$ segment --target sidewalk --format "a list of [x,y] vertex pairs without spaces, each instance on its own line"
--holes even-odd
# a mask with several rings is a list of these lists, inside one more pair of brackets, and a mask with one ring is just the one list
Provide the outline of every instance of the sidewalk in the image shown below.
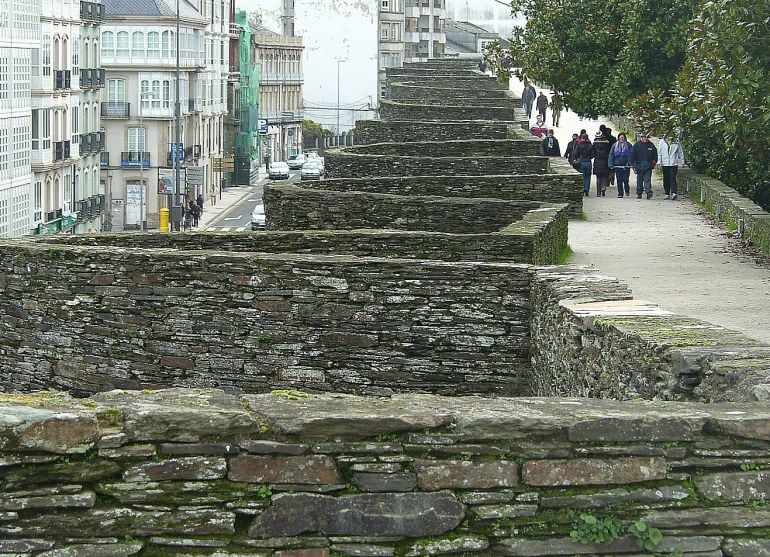
[[[770,343],[770,268],[758,264],[740,252],[738,241],[728,237],[723,229],[709,223],[694,204],[682,196],[676,201],[665,200],[660,175],[656,172],[653,176],[654,197],[650,200],[633,197],[617,198],[612,185],[606,197],[596,198],[594,178],[590,196],[584,198],[585,220],[571,220],[569,224],[569,243],[574,252],[571,263],[595,266],[603,274],[615,276],[628,284],[636,298],[654,302],[664,309],[736,330],[763,342]],[[555,133],[563,153],[572,135],[584,127],[592,139],[602,121],[586,120],[580,121],[575,113],[564,110]],[[520,94],[523,87],[512,79],[512,90]],[[632,171],[630,189],[635,190],[636,178]],[[549,108],[546,120],[550,125],[552,116]],[[619,131],[613,124],[606,124],[613,128],[613,136]]]

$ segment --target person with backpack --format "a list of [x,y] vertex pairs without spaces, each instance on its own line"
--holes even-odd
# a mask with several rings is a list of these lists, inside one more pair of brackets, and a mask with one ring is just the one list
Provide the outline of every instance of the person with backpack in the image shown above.
[[572,155],[572,162],[579,165],[579,170],[583,177],[583,190],[586,197],[589,195],[592,170],[592,159],[595,157],[594,148],[588,137],[588,133],[583,133],[578,139],[573,148]]
[[594,147],[594,153],[593,172],[596,176],[597,197],[604,197],[606,194],[606,190],[609,185],[609,180],[610,170],[608,162],[610,154],[610,142],[601,130],[596,133],[593,145]]

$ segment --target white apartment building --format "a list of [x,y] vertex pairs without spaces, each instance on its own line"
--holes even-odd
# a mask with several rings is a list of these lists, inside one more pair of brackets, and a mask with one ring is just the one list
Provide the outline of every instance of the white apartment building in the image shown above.
[[[108,192],[111,209],[111,230],[116,231],[139,229],[143,215],[147,229],[158,229],[160,210],[195,198],[200,194],[208,200],[219,184],[219,174],[214,174],[212,157],[223,154],[223,118],[227,111],[227,84],[229,68],[229,51],[231,0],[182,0],[179,4],[179,34],[177,38],[177,12],[172,3],[161,0],[105,0],[107,8],[101,36],[101,54],[106,73],[106,87],[103,92],[102,119],[106,137],[106,147],[102,159],[102,179]],[[180,184],[175,183],[174,156],[178,156],[179,165],[204,167],[203,185],[195,183],[180,170]],[[176,141],[175,124],[177,41],[179,45],[179,66],[180,142]]]
[[40,0],[14,0],[0,3],[0,237],[16,237],[29,234],[32,223],[32,175],[30,154],[32,106],[30,70],[33,52],[40,47]]

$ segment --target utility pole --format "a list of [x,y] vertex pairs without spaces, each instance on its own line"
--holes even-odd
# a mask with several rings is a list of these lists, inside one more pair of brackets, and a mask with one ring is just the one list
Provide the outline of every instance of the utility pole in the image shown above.
[[[180,42],[180,1],[176,0],[176,68],[175,91],[175,138],[172,151],[175,177],[172,192],[172,209],[171,213],[173,217],[173,208],[177,203],[178,188],[180,190],[180,172],[179,149],[181,138],[181,119],[180,96],[180,54],[179,50]],[[171,227],[173,230],[173,222]]]

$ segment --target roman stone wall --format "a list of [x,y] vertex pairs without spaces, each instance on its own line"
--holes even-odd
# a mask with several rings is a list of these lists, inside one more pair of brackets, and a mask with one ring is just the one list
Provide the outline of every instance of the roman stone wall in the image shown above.
[[510,91],[509,81],[502,81],[486,76],[431,76],[430,78],[417,76],[394,76],[388,80],[388,85],[395,83],[407,85],[414,85],[429,86],[443,88],[453,88],[469,90],[491,90]]
[[434,87],[423,85],[397,83],[394,82],[389,85],[389,98],[393,100],[416,100],[439,99],[462,99],[473,102],[483,99],[502,99],[514,97],[512,93],[502,90],[488,90],[482,89],[476,90],[470,89],[461,89],[449,87],[445,88]]
[[325,155],[340,153],[346,153],[368,155],[386,155],[413,156],[425,154],[432,158],[457,156],[458,157],[484,157],[495,156],[502,157],[539,156],[540,141],[532,135],[518,139],[485,139],[428,141],[404,143],[400,142],[388,142],[331,149],[327,150]]
[[52,387],[79,394],[114,388],[142,389],[152,385],[197,387],[231,386],[255,393],[281,387],[387,395],[401,388],[449,394],[474,393],[529,394],[529,275],[526,267],[512,264],[360,258],[349,256],[292,255],[170,250],[59,245],[7,240],[0,251],[0,390],[27,392]]
[[483,139],[507,139],[509,134],[508,124],[482,121],[472,122],[430,122],[408,121],[359,120],[354,131],[355,143],[359,145],[366,145],[375,143],[396,142],[410,143],[414,142],[456,140]]
[[425,66],[421,64],[417,64],[409,66],[386,68],[386,76],[388,80],[398,77],[409,76],[429,80],[434,77],[452,77],[459,76],[472,77],[478,79],[482,79],[486,77],[477,70],[469,67],[464,68],[458,67],[435,67]]
[[386,120],[440,121],[481,120],[493,120],[501,122],[509,122],[523,128],[528,126],[528,120],[522,110],[520,104],[513,101],[497,106],[468,105],[457,101],[454,105],[451,99],[445,103],[423,104],[410,104],[385,100],[380,100],[380,116]]
[[578,396],[618,399],[655,399],[709,402],[770,400],[770,347],[740,333],[698,320],[664,311],[652,303],[633,299],[625,285],[582,268],[554,267],[535,272],[532,295],[532,328],[533,378],[535,393],[541,396]]
[[302,183],[302,187],[308,189],[325,189],[343,192],[351,192],[356,191],[399,195],[434,196],[476,198],[514,199],[540,201],[547,203],[569,203],[571,214],[576,217],[582,213],[582,177],[566,168],[564,173],[532,174],[521,174],[501,176],[436,176],[381,178],[328,179],[323,181]]
[[299,229],[303,230],[322,229],[336,230],[381,228],[403,230],[413,230],[465,234],[480,233],[485,234],[496,232],[522,218],[523,214],[543,206],[540,202],[522,200],[474,199],[450,197],[426,197],[357,192],[343,192],[306,189],[292,185],[266,185],[263,194],[268,229],[273,230]]
[[387,399],[277,391],[269,394],[237,396],[217,390],[175,390],[156,392],[112,391],[78,401],[55,392],[17,397],[0,394],[0,552],[35,557],[80,556],[183,555],[287,557],[459,555],[541,556],[570,555],[631,556],[654,555],[756,557],[770,553],[770,472],[769,408],[760,404],[711,405],[637,402],[632,404],[583,399],[450,398],[411,394]]
[[756,246],[766,254],[770,254],[770,213],[764,211],[761,207],[720,181],[684,168],[679,171],[678,178],[680,194],[684,193],[694,201],[701,204],[711,213],[717,216],[718,220],[725,223],[732,228],[740,235],[742,222],[743,232],[742,238]]
[[329,150],[325,156],[325,165],[326,175],[330,178],[395,177],[402,176],[445,176],[500,175],[543,173],[549,172],[549,157],[539,156],[506,157],[496,156],[475,157],[470,155],[462,157],[455,156],[433,157],[426,153],[412,156],[398,155],[373,155],[361,154],[344,150]]

